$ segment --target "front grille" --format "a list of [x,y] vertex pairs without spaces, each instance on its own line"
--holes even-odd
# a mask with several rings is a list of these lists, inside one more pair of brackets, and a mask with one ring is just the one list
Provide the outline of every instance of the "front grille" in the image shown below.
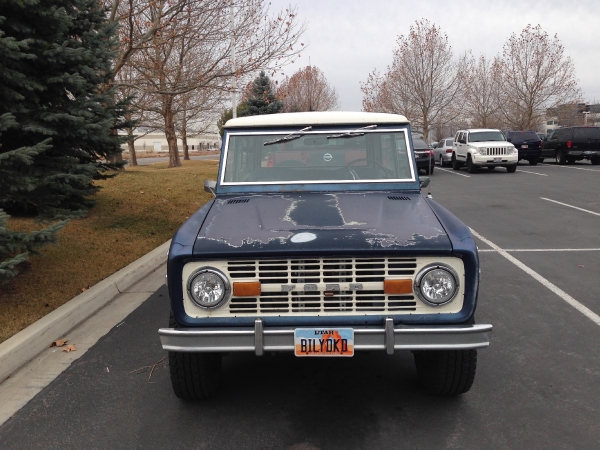
[[[245,314],[272,313],[276,314],[346,312],[361,313],[395,311],[413,311],[417,308],[414,295],[386,295],[383,291],[383,280],[387,277],[402,277],[413,278],[417,265],[416,258],[345,258],[337,259],[318,258],[314,259],[295,259],[252,261],[227,261],[227,271],[232,282],[244,279],[258,279],[262,287],[261,295],[257,297],[233,297],[229,304],[229,312],[236,315]],[[362,290],[327,290],[332,286],[347,287],[351,284],[361,284]],[[287,287],[290,291],[283,291],[282,285]]]
[[486,155],[489,156],[496,156],[507,155],[507,148],[505,147],[492,147],[486,149]]

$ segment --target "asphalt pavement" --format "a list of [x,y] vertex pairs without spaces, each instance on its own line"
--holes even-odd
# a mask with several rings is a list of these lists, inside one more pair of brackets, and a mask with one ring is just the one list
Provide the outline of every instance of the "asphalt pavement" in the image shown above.
[[210,401],[194,403],[180,401],[172,394],[166,361],[156,329],[166,326],[169,308],[165,286],[158,289],[122,322],[103,337],[0,428],[0,448],[250,448],[341,449],[364,448],[599,448],[600,444],[600,302],[596,286],[600,275],[600,167],[582,163],[569,166],[521,164],[514,175],[500,169],[473,174],[437,167],[430,187],[434,199],[458,216],[477,234],[482,273],[476,321],[495,325],[490,347],[478,352],[478,372],[472,390],[457,398],[436,398],[419,391],[411,353],[368,353],[345,359],[299,359],[290,355],[262,356],[231,354],[224,358],[224,382],[221,394]]

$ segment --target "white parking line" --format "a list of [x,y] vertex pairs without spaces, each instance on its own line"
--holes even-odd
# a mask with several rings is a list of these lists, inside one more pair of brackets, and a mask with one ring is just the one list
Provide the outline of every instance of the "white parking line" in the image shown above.
[[546,167],[553,167],[563,169],[571,169],[582,170],[587,171],[600,172],[600,170],[589,169],[581,167],[576,167],[560,165],[557,164],[553,165],[542,163],[539,164]]
[[518,169],[518,172],[522,172],[532,174],[543,176],[548,176],[547,174],[543,174],[539,173],[526,171],[521,169]]
[[444,169],[440,167],[438,167],[438,170],[442,170],[442,171],[465,177],[469,177],[471,176],[467,175],[460,173],[459,172],[454,170]]
[[[509,252],[577,252],[596,251],[600,251],[600,248],[588,248],[584,249],[503,249],[504,251]],[[478,252],[494,252],[497,250],[491,249],[479,249]]]
[[583,314],[595,323],[600,326],[600,316],[598,315],[552,283],[511,255],[505,250],[502,249],[492,242],[488,240],[472,229],[471,230],[472,234],[485,243],[501,255],[538,281],[561,298],[570,305]]
[[595,215],[600,216],[600,213],[595,212],[581,208],[571,205],[554,200],[542,197],[540,197],[541,199],[555,203],[565,206],[575,209],[585,212]]

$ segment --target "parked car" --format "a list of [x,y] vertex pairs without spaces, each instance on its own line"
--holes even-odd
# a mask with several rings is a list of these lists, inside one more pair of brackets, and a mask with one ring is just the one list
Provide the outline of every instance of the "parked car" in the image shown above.
[[[468,226],[419,190],[427,181],[418,177],[409,124],[405,116],[375,113],[311,112],[251,116],[229,120],[224,127],[223,145],[217,180],[203,184],[215,197],[191,216],[173,236],[167,263],[170,309],[169,327],[158,330],[163,349],[168,351],[171,382],[175,395],[186,400],[199,400],[215,395],[221,382],[221,363],[223,355],[249,351],[257,356],[281,352],[303,357],[350,357],[361,351],[413,352],[419,380],[428,392],[439,395],[457,395],[470,390],[476,371],[476,349],[488,347],[492,325],[474,323],[479,283],[478,250]],[[282,165],[267,166],[269,155],[290,152],[295,157]],[[244,383],[244,373],[240,371],[228,376],[229,383]]]
[[434,150],[434,160],[439,163],[441,167],[445,167],[451,165],[453,141],[453,137],[449,137],[440,140]]
[[527,160],[530,165],[537,165],[538,163],[541,151],[541,140],[536,132],[529,130],[518,131],[510,130],[503,131],[507,141],[512,143],[518,151],[518,160]]
[[412,137],[413,145],[417,168],[420,171],[424,171],[425,173],[430,175],[433,174],[435,163],[433,156],[434,152],[424,139],[413,135]]
[[576,161],[586,159],[590,160],[591,164],[598,165],[600,162],[600,127],[584,126],[576,126],[572,127],[566,127],[553,130],[542,143],[541,158],[554,158],[558,164],[572,164]]
[[516,148],[510,143],[506,141],[505,137],[500,130],[494,129],[467,129],[457,131],[454,138],[452,157],[452,166],[454,170],[458,170],[465,164],[470,173],[476,173],[481,167],[486,167],[490,170],[500,167],[505,167],[508,173],[515,173],[518,161],[518,154]]

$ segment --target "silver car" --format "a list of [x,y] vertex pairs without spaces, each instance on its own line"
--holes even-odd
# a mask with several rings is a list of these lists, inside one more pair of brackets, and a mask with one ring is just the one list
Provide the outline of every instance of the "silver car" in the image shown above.
[[452,136],[447,138],[441,139],[437,145],[434,150],[434,160],[442,167],[449,166],[451,163],[453,140]]

